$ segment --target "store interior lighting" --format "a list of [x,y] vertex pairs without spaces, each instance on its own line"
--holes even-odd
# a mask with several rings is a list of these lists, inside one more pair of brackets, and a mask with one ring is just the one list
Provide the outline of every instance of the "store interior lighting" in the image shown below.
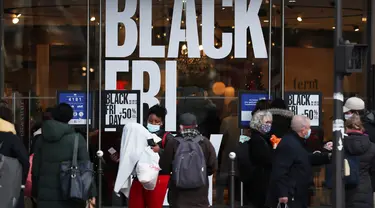
[[357,32],[360,30],[359,27],[360,26],[353,26],[354,31]]
[[92,16],[90,19],[91,23],[92,22],[96,20],[95,16]]
[[13,25],[14,24],[18,24],[20,20],[19,17],[21,17],[21,14],[15,14],[12,20]]
[[298,16],[297,19],[297,21],[302,22],[303,20],[301,16]]

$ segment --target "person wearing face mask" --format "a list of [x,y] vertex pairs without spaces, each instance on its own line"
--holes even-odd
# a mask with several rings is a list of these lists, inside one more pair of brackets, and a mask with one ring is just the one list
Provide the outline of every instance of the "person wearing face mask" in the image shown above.
[[277,147],[273,156],[272,166],[272,170],[269,189],[267,197],[267,206],[276,208],[280,204],[287,204],[289,208],[308,208],[309,200],[310,193],[309,189],[312,183],[313,185],[312,165],[329,164],[330,157],[328,153],[324,153],[318,152],[310,153],[306,150],[305,141],[310,137],[311,131],[310,120],[305,116],[299,115],[295,115],[292,120],[291,125],[292,132],[283,136]]
[[265,207],[265,202],[268,188],[269,180],[270,175],[272,166],[272,145],[270,141],[269,133],[271,129],[272,123],[272,114],[268,111],[256,111],[252,117],[250,124],[251,137],[248,144],[249,150],[249,155],[252,167],[243,167],[246,168],[252,168],[250,179],[244,184],[244,190],[248,202],[251,206],[249,207],[261,208]]
[[374,143],[375,143],[375,116],[374,112],[370,112],[365,109],[365,104],[363,100],[357,97],[352,97],[348,99],[347,99],[343,107],[343,111],[345,120],[347,120],[353,116],[354,115],[359,115],[363,124],[365,130],[364,132],[369,135],[370,141]]
[[[173,140],[174,136],[170,132],[166,132],[164,128],[165,117],[167,113],[166,108],[160,105],[155,105],[149,109],[148,114],[146,127],[150,133],[155,134],[162,139],[158,144],[152,148],[156,153],[157,151],[161,157],[169,141]],[[170,173],[164,170],[161,170],[158,177],[158,181],[154,190],[152,191],[148,191],[149,195],[147,200],[152,201],[152,207],[162,207],[167,190],[168,185],[170,177]],[[135,203],[133,207],[143,207],[139,203]],[[141,185],[139,188],[142,189]]]
[[151,133],[155,134],[159,137],[162,138],[162,141],[158,143],[156,147],[154,147],[154,151],[155,149],[160,153],[158,154],[162,154],[162,153],[169,140],[174,138],[174,137],[170,132],[166,132],[164,128],[164,123],[167,112],[166,108],[162,106],[158,105],[154,105],[154,106],[150,108],[148,114],[146,127],[149,131]]

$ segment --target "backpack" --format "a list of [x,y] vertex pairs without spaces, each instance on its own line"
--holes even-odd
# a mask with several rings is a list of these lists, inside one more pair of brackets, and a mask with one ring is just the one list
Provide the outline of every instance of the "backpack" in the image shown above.
[[0,153],[0,208],[12,208],[16,207],[20,195],[22,183],[22,167],[18,159],[13,158],[5,156]]
[[[345,174],[344,179],[345,188],[354,188],[359,184],[360,176],[359,174],[360,164],[359,158],[357,156],[351,155],[346,152],[344,152],[344,167],[348,167],[349,169],[349,175]],[[333,164],[328,164],[330,165],[326,165],[325,176],[325,180],[324,184],[327,188],[332,189],[333,187],[333,173],[334,169]]]
[[198,188],[207,185],[207,173],[205,156],[201,147],[199,143],[205,139],[201,136],[198,136],[194,138],[182,138],[180,137],[174,138],[179,142],[172,165],[172,179],[175,183],[177,188],[188,189]]

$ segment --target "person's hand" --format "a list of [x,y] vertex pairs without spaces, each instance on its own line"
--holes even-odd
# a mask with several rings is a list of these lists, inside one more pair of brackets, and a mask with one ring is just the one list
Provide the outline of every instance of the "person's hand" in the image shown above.
[[288,203],[288,197],[280,197],[279,199],[279,203],[286,204]]
[[333,142],[331,141],[329,142],[327,142],[324,146],[323,148],[329,151],[332,151],[333,147]]
[[150,148],[156,153],[157,153],[161,150],[160,149],[159,145],[157,145],[155,146]]

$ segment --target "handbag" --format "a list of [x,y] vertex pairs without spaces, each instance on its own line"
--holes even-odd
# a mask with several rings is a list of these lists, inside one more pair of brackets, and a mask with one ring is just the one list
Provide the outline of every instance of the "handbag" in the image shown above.
[[90,198],[91,190],[92,183],[94,182],[94,178],[93,163],[89,160],[77,161],[78,151],[78,146],[79,138],[77,133],[74,140],[74,147],[72,161],[65,161],[60,164],[60,179],[62,194],[63,199],[68,200],[79,200],[86,201]]

